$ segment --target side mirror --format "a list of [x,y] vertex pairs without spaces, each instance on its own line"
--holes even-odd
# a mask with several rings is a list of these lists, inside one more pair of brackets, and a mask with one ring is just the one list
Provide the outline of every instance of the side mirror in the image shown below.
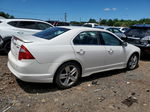
[[122,42],[122,46],[126,47],[127,46],[127,42]]

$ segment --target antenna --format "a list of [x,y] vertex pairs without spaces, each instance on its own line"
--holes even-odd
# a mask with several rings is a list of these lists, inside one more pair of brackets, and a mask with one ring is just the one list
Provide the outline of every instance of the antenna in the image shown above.
[[64,19],[66,23],[67,21],[67,13],[65,11],[64,15]]

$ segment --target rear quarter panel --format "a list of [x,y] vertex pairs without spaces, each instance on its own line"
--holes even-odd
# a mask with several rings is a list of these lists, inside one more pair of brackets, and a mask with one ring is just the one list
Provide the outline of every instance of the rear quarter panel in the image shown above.
[[48,63],[62,63],[68,60],[76,59],[75,58],[74,52],[71,45],[58,45],[42,44],[32,44],[31,42],[32,45],[27,44],[27,47],[31,53],[39,63],[43,64]]

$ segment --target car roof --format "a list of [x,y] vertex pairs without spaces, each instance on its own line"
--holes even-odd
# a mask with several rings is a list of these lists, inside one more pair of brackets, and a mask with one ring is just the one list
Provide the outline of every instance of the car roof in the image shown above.
[[49,23],[41,20],[35,19],[0,19],[0,21],[10,22],[11,21],[31,21],[42,22]]
[[135,24],[137,25],[132,25],[131,28],[134,27],[141,27],[146,28],[150,28],[150,24]]
[[98,31],[107,31],[105,29],[101,29],[89,27],[77,26],[59,26],[57,27],[65,28],[73,30],[90,30],[95,31],[93,30]]
[[98,25],[100,26],[95,26],[95,28],[101,28],[105,29],[112,28],[111,26],[106,26]]

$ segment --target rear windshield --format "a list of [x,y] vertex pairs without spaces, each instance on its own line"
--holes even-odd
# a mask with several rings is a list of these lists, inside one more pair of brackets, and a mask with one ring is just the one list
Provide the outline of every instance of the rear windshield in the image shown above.
[[139,38],[147,36],[150,36],[150,28],[133,28],[129,29],[125,34],[128,36],[131,36]]
[[52,27],[54,28],[50,28],[38,33],[34,34],[34,36],[36,36],[40,38],[48,39],[49,40],[53,38],[66,32],[70,30],[71,29],[57,27]]

